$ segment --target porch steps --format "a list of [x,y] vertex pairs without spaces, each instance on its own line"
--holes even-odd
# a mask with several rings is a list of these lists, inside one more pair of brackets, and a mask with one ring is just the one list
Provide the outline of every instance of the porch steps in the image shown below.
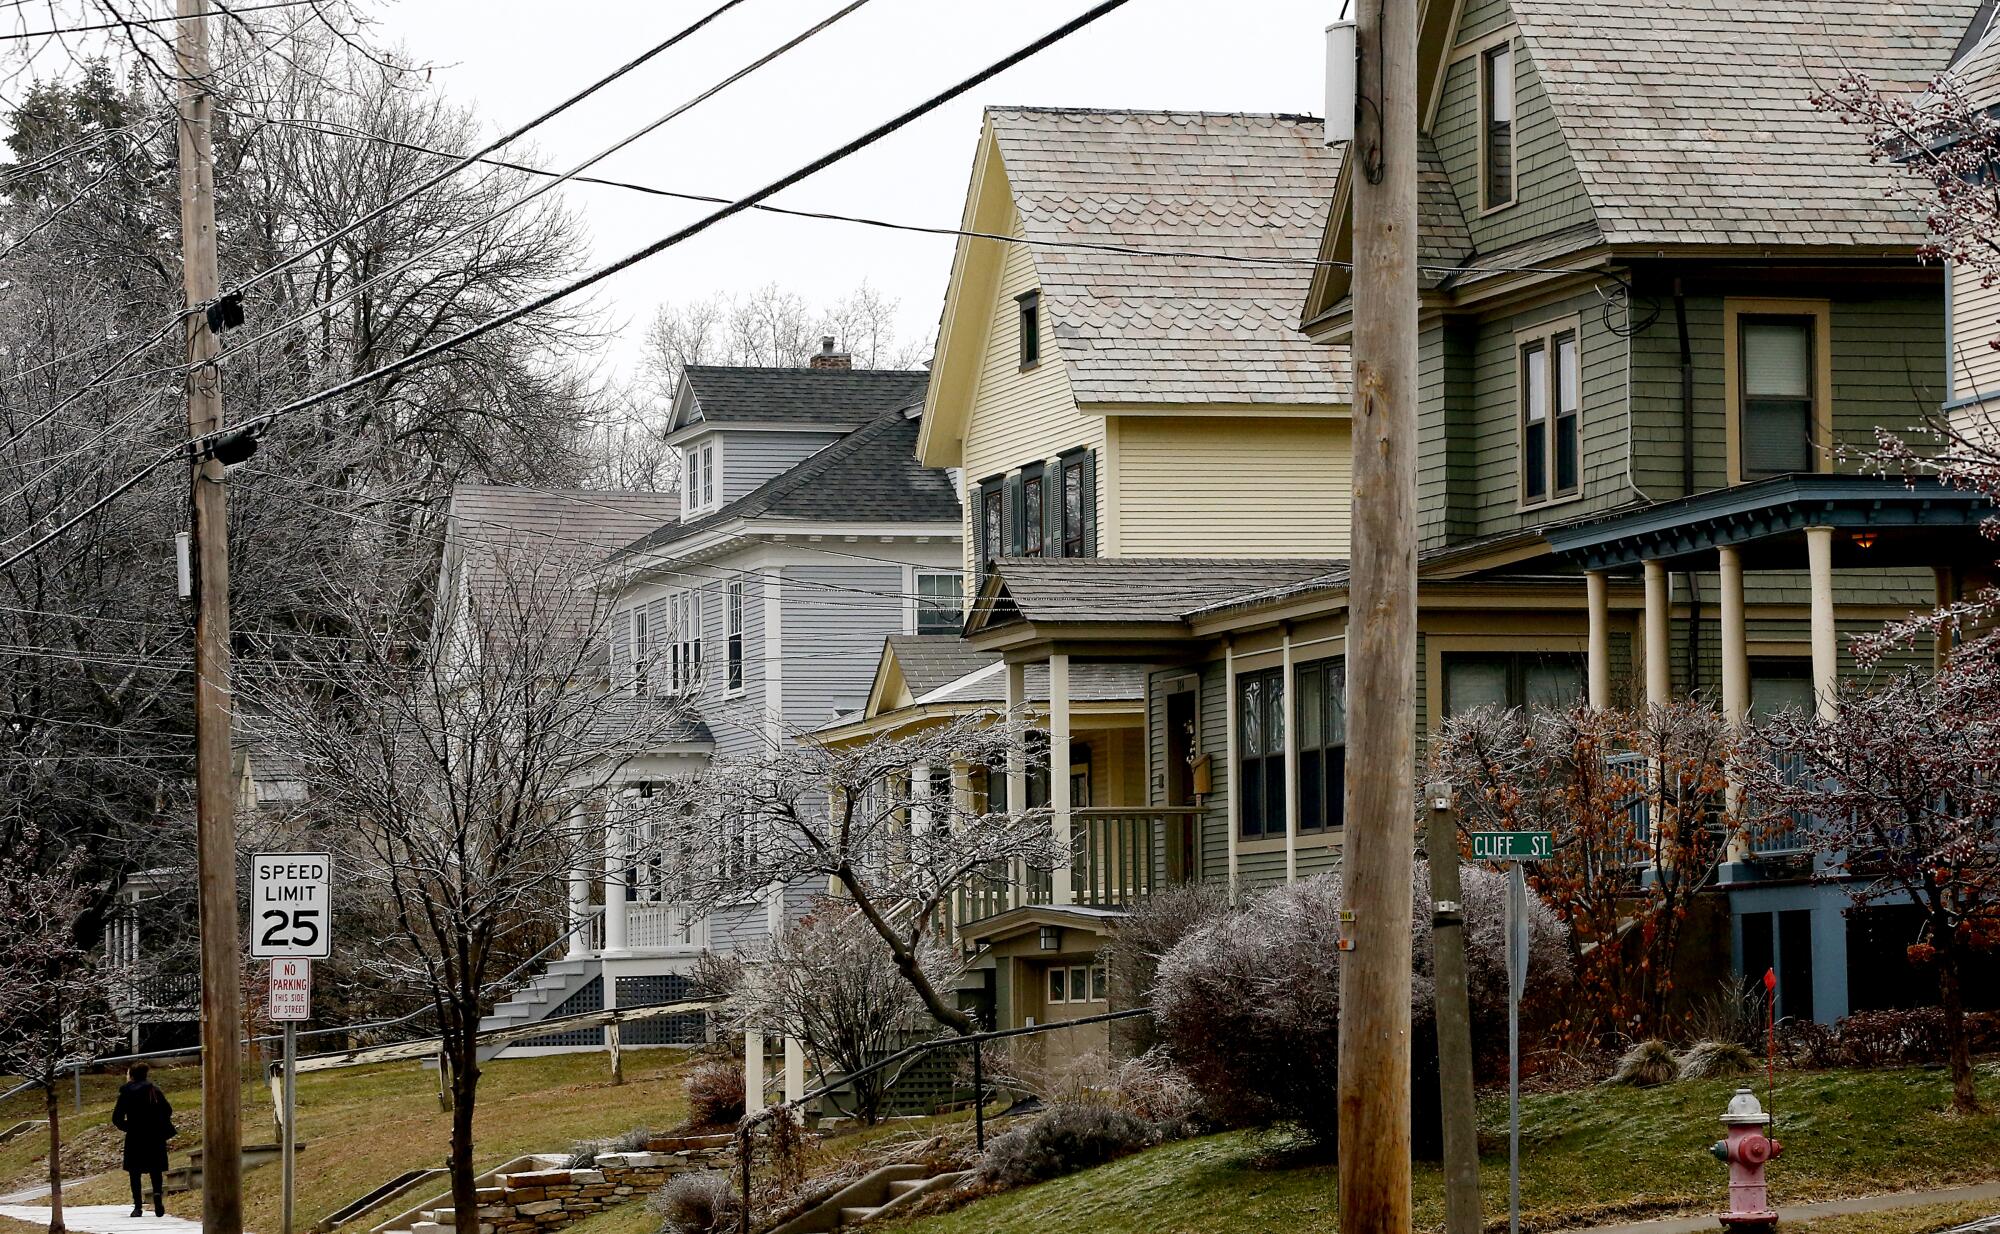
[[[554,960],[508,998],[494,1007],[492,1013],[482,1018],[479,1027],[481,1031],[512,1028],[544,1019],[601,971],[601,963],[593,959],[565,958]],[[478,1055],[482,1063],[504,1052],[507,1046],[482,1046]]]

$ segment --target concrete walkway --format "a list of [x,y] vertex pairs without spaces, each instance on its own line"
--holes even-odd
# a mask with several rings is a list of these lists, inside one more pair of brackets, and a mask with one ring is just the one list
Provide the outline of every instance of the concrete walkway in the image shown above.
[[[1782,1225],[1821,1218],[1890,1211],[1898,1209],[1964,1202],[1992,1202],[1996,1212],[2000,1212],[2000,1182],[1919,1192],[1902,1192],[1784,1207],[1779,1210]],[[1715,1214],[1697,1216],[1666,1218],[1580,1230],[1562,1231],[1557,1234],[1710,1234],[1721,1230]],[[1976,1222],[1962,1230],[1983,1232],[1987,1222]]]
[[[149,1205],[145,1217],[131,1218],[129,1205],[66,1205],[63,1210],[67,1229],[85,1234],[200,1234],[201,1223],[171,1216],[153,1217]],[[51,1213],[48,1207],[0,1204],[0,1215],[47,1228]]]

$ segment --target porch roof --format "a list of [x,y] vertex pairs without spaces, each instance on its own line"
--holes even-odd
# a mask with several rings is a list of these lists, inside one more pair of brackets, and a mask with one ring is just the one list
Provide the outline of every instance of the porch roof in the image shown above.
[[1004,626],[1066,627],[1089,626],[1148,627],[1156,634],[1187,635],[1189,616],[1213,605],[1321,579],[1345,570],[1345,562],[1321,559],[1005,558],[996,561],[981,589],[966,627],[967,638]]
[[1545,530],[1551,553],[1587,570],[1627,571],[1647,561],[1657,561],[1671,569],[1708,567],[1718,547],[1738,547],[1746,569],[1804,569],[1807,565],[1805,528],[1824,525],[1850,533],[1835,538],[1835,566],[1846,568],[1937,566],[1991,563],[1997,552],[1981,531],[1982,522],[1997,512],[1985,494],[1956,489],[1927,476],[1872,476],[1793,473]]

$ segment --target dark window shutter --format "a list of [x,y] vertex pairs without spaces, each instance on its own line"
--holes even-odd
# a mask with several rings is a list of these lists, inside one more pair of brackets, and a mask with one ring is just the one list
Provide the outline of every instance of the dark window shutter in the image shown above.
[[1005,523],[1008,542],[1006,552],[1010,557],[1023,555],[1025,542],[1024,517],[1024,505],[1021,474],[1016,473],[1006,480],[1006,512]]
[[1043,540],[1045,556],[1060,557],[1064,555],[1063,530],[1063,509],[1062,468],[1059,460],[1054,466],[1045,467],[1043,473],[1044,511],[1044,527]]
[[1091,451],[1082,456],[1082,496],[1084,527],[1084,556],[1094,558],[1098,555],[1097,499],[1095,453]]
[[982,577],[989,557],[986,541],[986,495],[989,490],[987,482],[980,482],[973,486],[970,494],[971,516],[974,553],[973,558],[975,569]]

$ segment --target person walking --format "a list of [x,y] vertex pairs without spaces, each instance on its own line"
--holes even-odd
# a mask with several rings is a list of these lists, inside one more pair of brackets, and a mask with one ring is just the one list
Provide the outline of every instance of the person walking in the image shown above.
[[133,1206],[131,1217],[143,1215],[142,1177],[150,1174],[155,1216],[165,1216],[163,1177],[167,1164],[167,1143],[176,1133],[172,1120],[173,1110],[164,1093],[150,1081],[148,1065],[140,1061],[129,1068],[127,1082],[120,1088],[112,1116],[113,1126],[124,1132],[123,1165],[130,1178]]

